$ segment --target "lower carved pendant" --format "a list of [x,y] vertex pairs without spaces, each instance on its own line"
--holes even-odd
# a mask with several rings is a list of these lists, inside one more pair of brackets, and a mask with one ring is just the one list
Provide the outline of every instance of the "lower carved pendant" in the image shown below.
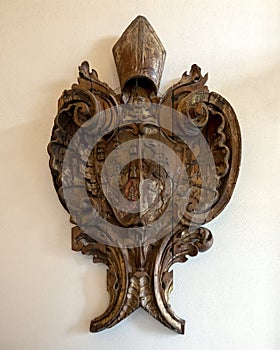
[[190,232],[188,228],[179,225],[172,234],[166,236],[154,244],[132,248],[121,248],[106,245],[96,241],[80,230],[77,226],[72,229],[72,249],[75,251],[80,251],[84,254],[93,256],[93,262],[97,263],[101,262],[107,265],[108,269],[107,274],[107,287],[110,297],[109,305],[105,312],[100,316],[91,321],[90,332],[98,332],[106,328],[110,328],[124,319],[139,307],[143,308],[146,311],[165,326],[180,334],[184,334],[184,329],[185,321],[177,316],[176,316],[169,303],[169,298],[173,285],[173,271],[169,271],[172,265],[177,262],[185,262],[190,257],[196,256],[199,252],[203,252],[209,249],[213,243],[213,237],[210,231],[205,228],[200,227]]

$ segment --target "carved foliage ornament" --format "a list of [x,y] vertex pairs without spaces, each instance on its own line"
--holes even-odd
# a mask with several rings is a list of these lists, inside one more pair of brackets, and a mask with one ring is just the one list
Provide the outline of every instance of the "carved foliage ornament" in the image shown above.
[[190,257],[211,248],[213,241],[212,233],[202,225],[212,220],[222,211],[230,199],[238,176],[241,151],[241,142],[239,126],[235,113],[229,103],[217,93],[210,92],[206,86],[207,74],[203,76],[199,67],[193,64],[189,73],[185,72],[179,82],[169,88],[161,97],[157,92],[163,70],[166,53],[154,30],[144,17],[138,16],[129,26],[115,45],[113,51],[121,86],[121,92],[117,93],[99,79],[96,71],[90,70],[88,62],[83,62],[79,68],[78,84],[74,84],[70,90],[65,90],[58,102],[58,113],[56,117],[48,150],[50,157],[50,167],[56,191],[63,206],[70,213],[70,221],[75,225],[72,229],[72,249],[93,257],[93,261],[107,264],[107,288],[110,295],[110,302],[106,312],[91,321],[90,332],[96,332],[114,326],[138,308],[141,307],[167,327],[179,333],[184,333],[184,321],[175,315],[169,303],[169,296],[172,290],[173,274],[171,267],[175,262],[185,262]]

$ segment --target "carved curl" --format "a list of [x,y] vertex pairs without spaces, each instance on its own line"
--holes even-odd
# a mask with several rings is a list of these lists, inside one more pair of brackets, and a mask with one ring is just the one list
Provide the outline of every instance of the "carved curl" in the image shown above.
[[174,235],[165,238],[162,243],[160,250],[155,262],[154,273],[154,293],[156,301],[162,320],[165,325],[178,333],[183,334],[184,330],[185,321],[176,316],[169,303],[169,296],[173,287],[173,271],[169,271],[170,267],[177,262],[184,262],[188,260],[188,256],[196,256],[199,252],[203,252],[209,249],[213,243],[213,237],[211,233],[208,229],[200,227],[190,233],[187,227],[178,227]]

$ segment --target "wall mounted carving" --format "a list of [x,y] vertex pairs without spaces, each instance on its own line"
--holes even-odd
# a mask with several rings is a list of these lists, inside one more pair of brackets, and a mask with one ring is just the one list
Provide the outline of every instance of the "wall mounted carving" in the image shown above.
[[129,26],[115,45],[113,51],[121,86],[121,92],[117,93],[99,79],[96,71],[90,70],[88,62],[83,62],[79,68],[78,84],[74,84],[70,90],[65,90],[58,102],[58,110],[48,148],[54,185],[63,206],[70,213],[70,221],[75,225],[72,229],[72,249],[92,257],[95,263],[100,262],[107,265],[107,288],[110,295],[110,302],[106,311],[91,322],[90,331],[95,332],[114,326],[138,308],[141,307],[167,327],[179,333],[184,333],[184,320],[175,315],[169,303],[169,296],[172,290],[173,274],[171,267],[175,262],[185,262],[189,258],[209,249],[213,242],[213,235],[203,225],[215,218],[224,208],[230,199],[238,176],[241,152],[241,139],[237,118],[230,104],[217,93],[209,91],[206,85],[207,77],[196,64],[160,97],[158,91],[166,54],[161,42],[151,26],[144,17],[138,16]]

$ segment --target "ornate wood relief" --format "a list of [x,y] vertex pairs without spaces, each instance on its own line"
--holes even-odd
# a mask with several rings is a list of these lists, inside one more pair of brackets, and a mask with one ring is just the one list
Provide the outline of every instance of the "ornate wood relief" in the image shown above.
[[96,332],[114,326],[140,306],[167,327],[179,333],[184,333],[184,321],[175,315],[169,303],[169,296],[172,290],[173,272],[170,267],[177,262],[184,262],[211,247],[213,240],[211,232],[202,225],[212,220],[222,211],[230,199],[237,179],[240,161],[241,145],[240,131],[235,113],[229,103],[217,93],[209,92],[206,83],[208,76],[203,74],[197,65],[192,66],[189,73],[185,72],[179,82],[170,87],[162,97],[157,93],[165,61],[165,51],[158,37],[146,19],[140,15],[129,26],[115,45],[113,51],[121,86],[121,93],[117,94],[106,84],[99,80],[96,71],[90,70],[88,62],[83,62],[79,68],[78,84],[74,84],[70,90],[65,90],[58,102],[58,110],[48,148],[54,185],[62,204],[69,213],[71,222],[75,225],[72,230],[72,249],[93,257],[93,262],[101,262],[107,265],[107,286],[111,301],[103,315],[91,321],[90,332]]

